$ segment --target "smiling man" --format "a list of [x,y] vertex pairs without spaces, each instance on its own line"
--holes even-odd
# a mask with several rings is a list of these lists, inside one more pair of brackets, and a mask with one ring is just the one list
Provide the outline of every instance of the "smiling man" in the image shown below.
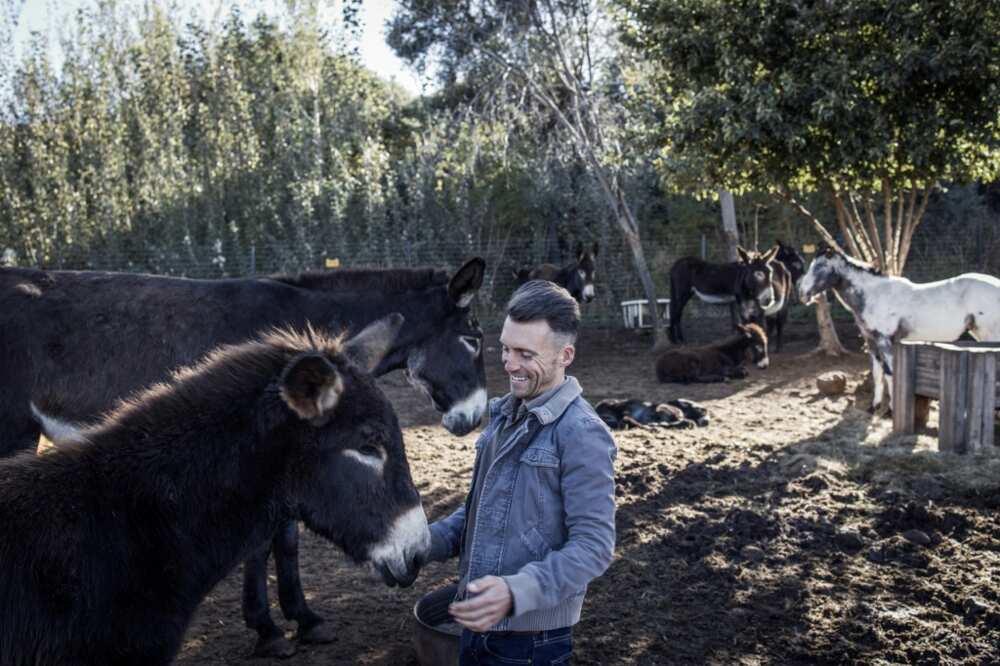
[[442,561],[458,555],[460,579],[457,596],[449,609],[454,620],[465,627],[461,639],[460,664],[536,664],[566,663],[572,652],[572,628],[579,620],[588,583],[606,570],[612,559],[615,541],[613,464],[617,450],[609,431],[586,400],[576,379],[565,374],[574,359],[580,307],[565,289],[547,281],[530,281],[518,289],[511,298],[500,339],[504,369],[509,378],[510,394],[490,402],[490,421],[477,442],[472,487],[464,505],[453,514],[431,525],[432,543],[430,559]]

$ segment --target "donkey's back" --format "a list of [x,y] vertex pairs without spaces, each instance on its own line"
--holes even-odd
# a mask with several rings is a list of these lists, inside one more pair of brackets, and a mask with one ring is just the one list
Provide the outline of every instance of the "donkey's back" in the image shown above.
[[[947,279],[924,283],[915,283],[903,278],[889,278],[888,287],[877,299],[871,299],[870,315],[874,330],[896,330],[899,337],[937,341],[953,341],[968,330],[982,341],[1000,341],[1000,278],[978,273],[966,273]],[[878,320],[883,316],[898,320],[897,326],[883,325]]]
[[193,362],[211,348],[244,340],[276,323],[302,326],[308,309],[300,290],[274,280],[258,279],[199,280],[135,274],[0,268],[0,346],[3,356],[4,377],[0,382],[0,452],[30,447],[31,432],[29,405],[31,401],[69,420],[86,421],[111,408],[119,398],[163,378],[168,370]]

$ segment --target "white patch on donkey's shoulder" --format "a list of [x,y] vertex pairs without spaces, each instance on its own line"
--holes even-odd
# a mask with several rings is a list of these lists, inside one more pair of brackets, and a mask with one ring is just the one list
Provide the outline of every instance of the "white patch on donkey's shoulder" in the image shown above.
[[78,425],[42,413],[32,401],[30,405],[33,416],[40,425],[43,433],[47,439],[56,444],[61,443],[84,443],[88,440],[83,434],[83,429]]
[[697,289],[693,289],[694,292],[701,301],[712,304],[725,304],[734,302],[735,298],[730,295],[719,295],[705,294]]

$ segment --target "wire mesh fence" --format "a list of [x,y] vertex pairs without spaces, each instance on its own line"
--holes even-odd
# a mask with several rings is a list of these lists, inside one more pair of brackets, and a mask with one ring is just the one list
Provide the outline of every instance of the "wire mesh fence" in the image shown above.
[[[516,271],[546,262],[562,265],[574,263],[576,239],[554,244],[541,233],[527,236],[478,238],[470,236],[447,239],[413,239],[373,238],[352,242],[242,243],[217,241],[199,245],[185,240],[174,245],[96,250],[68,246],[45,261],[24,262],[11,249],[0,253],[0,263],[49,269],[139,272],[204,279],[298,273],[302,271],[360,267],[389,268],[436,266],[452,272],[472,256],[484,257],[487,269],[476,310],[484,324],[493,328],[501,323],[504,304],[517,286]],[[585,326],[623,326],[622,302],[645,297],[633,263],[633,258],[622,236],[609,227],[597,238],[578,239],[587,244],[598,242],[595,301],[581,307]],[[906,267],[906,275],[917,282],[938,279],[969,271],[997,273],[1000,242],[996,237],[940,239],[930,234],[917,238]],[[726,261],[726,248],[721,229],[717,232],[674,234],[663,240],[645,242],[643,249],[659,298],[669,298],[669,268],[682,256],[697,256],[712,261]],[[704,304],[694,298],[685,311],[685,319],[729,319],[729,307]],[[782,238],[798,247],[817,241],[815,237]],[[813,316],[805,306],[793,306],[792,319]],[[835,310],[835,316],[848,316],[847,312]],[[769,246],[762,240],[760,250]]]

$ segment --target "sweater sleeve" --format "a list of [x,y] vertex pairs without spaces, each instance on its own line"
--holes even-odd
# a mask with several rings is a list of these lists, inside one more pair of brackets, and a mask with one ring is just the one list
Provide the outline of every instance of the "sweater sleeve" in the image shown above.
[[460,541],[465,522],[466,511],[464,504],[448,516],[429,525],[431,536],[431,545],[428,557],[429,561],[445,561],[459,554]]
[[563,600],[583,591],[589,582],[604,572],[612,561],[615,543],[614,462],[617,452],[614,440],[604,423],[591,413],[566,424],[561,422],[557,435],[561,443],[560,481],[567,539],[561,548],[547,554],[542,560],[528,563],[515,574],[503,577],[512,592],[515,616],[537,609],[556,607]]
[[[460,554],[461,539],[465,525],[466,515],[466,508],[464,503],[450,515],[429,525],[431,536],[431,545],[428,557],[429,561],[445,561]],[[474,466],[471,484],[474,480],[478,467],[481,450],[488,438],[492,436],[493,426],[492,421],[479,437],[476,444],[476,462]]]

